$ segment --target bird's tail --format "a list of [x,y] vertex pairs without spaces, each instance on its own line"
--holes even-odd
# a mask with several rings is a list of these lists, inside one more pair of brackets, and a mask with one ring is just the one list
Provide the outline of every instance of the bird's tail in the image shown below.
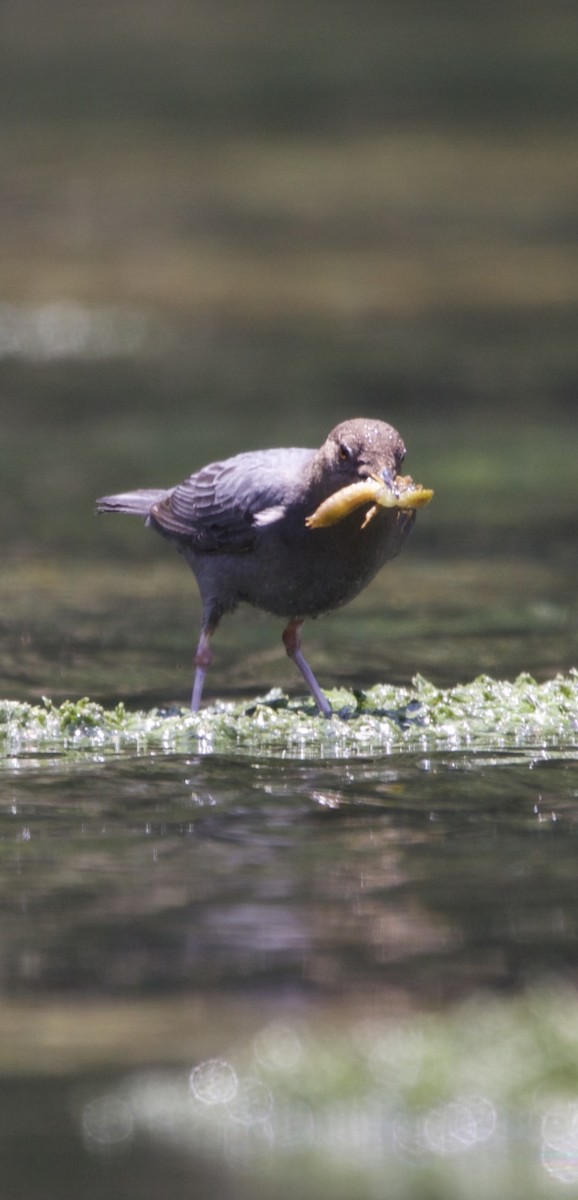
[[96,509],[97,513],[118,512],[144,516],[148,516],[152,506],[166,495],[166,489],[141,489],[133,491],[100,498],[96,502]]

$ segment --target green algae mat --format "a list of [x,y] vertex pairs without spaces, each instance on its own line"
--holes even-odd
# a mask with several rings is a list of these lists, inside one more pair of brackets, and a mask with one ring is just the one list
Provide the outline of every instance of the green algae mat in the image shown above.
[[172,751],[188,748],[203,753],[235,749],[294,756],[342,757],[448,747],[478,749],[537,746],[571,750],[578,746],[578,670],[541,683],[524,673],[512,681],[500,681],[484,676],[465,684],[442,690],[418,676],[410,689],[379,685],[365,691],[336,690],[328,692],[335,714],[329,721],[320,717],[309,700],[290,699],[277,689],[248,703],[221,702],[196,714],[176,708],[131,712],[121,703],[109,709],[87,698],[55,704],[48,699],[37,705],[7,700],[0,702],[0,753],[8,757],[37,747],[64,750],[98,747],[114,753],[131,748]]

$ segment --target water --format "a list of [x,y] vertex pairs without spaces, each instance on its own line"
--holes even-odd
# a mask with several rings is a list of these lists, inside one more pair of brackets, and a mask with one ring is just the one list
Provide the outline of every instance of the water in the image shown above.
[[[472,1198],[573,1195],[578,1187],[578,1056],[576,848],[578,781],[574,675],[578,654],[576,534],[576,14],[565,5],[487,8],[383,6],[360,21],[358,5],[177,4],[158,6],[103,5],[92,14],[59,0],[50,29],[36,0],[4,14],[0,338],[0,667],[0,1143],[4,1195],[22,1200],[231,1196]],[[282,651],[279,622],[247,610],[222,622],[206,691],[207,705],[222,705],[194,728],[174,716],[187,701],[200,612],[193,578],[170,548],[135,520],[94,517],[95,497],[134,486],[172,485],[209,459],[262,445],[318,445],[336,422],[358,414],[390,419],[406,439],[408,471],[436,493],[400,556],[351,607],[305,627],[305,650],[324,688],[339,688],[337,734],[298,707],[302,683]],[[362,713],[358,691],[386,683],[398,690],[373,694]],[[125,716],[102,717],[121,701]],[[258,703],[274,687],[284,697]]]
[[[292,1186],[300,1162],[310,1195],[333,1179],[338,1144],[347,1177],[334,1179],[340,1195],[351,1185],[372,1196],[384,1171],[407,1188],[418,1168],[432,1178],[449,1155],[448,1193],[459,1195],[461,1172],[479,1161],[498,1186],[526,1171],[529,1190],[546,1187],[534,1109],[571,1139],[567,1086],[572,1086],[577,1013],[573,990],[577,973],[575,869],[577,780],[574,752],[534,751],[408,753],[335,762],[217,754],[32,754],[8,761],[3,769],[2,876],[3,1071],[10,1098],[2,1134],[6,1179],[26,1180],[27,1195],[41,1195],[46,1169],[55,1195],[70,1195],[80,1186],[97,1196],[105,1186],[147,1196],[165,1173],[179,1196],[195,1181],[209,1196],[223,1170],[233,1189]],[[21,1146],[32,1137],[36,1154],[23,1168]],[[517,1150],[522,1119],[526,1161],[523,1172]],[[514,1008],[518,995],[529,995],[529,1010]],[[568,1080],[560,1094],[559,1061]],[[423,1011],[442,1014],[428,1026]]]
[[335,763],[297,762],[220,755],[94,756],[71,763],[46,756],[19,759],[17,767],[5,769],[1,834],[5,852],[2,891],[5,995],[29,997],[55,989],[66,994],[141,997],[212,990],[285,996],[300,1005],[312,993],[365,996],[379,986],[398,989],[419,1002],[467,995],[475,984],[512,987],[560,968],[574,977],[576,906],[573,890],[576,776],[573,756],[537,751],[523,753],[402,755]]
[[[517,745],[492,732],[491,714],[482,743],[379,747],[355,755],[305,743],[169,745],[20,746],[2,760],[0,821],[2,1157],[7,1194],[27,1197],[190,1195],[305,1195],[380,1196],[387,1176],[395,1195],[420,1195],[424,1178],[432,1195],[485,1198],[517,1189],[538,1196],[576,1182],[575,1095],[578,1088],[576,978],[576,732]],[[187,703],[199,611],[193,579],[178,558],[138,522],[95,518],[93,498],[112,488],[174,481],[214,454],[266,442],[318,441],[339,415],[322,402],[307,416],[297,389],[289,416],[271,408],[264,417],[221,392],[221,419],[208,422],[196,407],[191,423],[190,373],[161,352],[143,408],[140,387],[148,370],[140,360],[5,360],[5,390],[27,401],[7,414],[3,445],[6,555],[0,586],[3,699],[35,702],[87,696],[108,706],[122,700],[130,710]],[[512,679],[524,670],[545,681],[575,664],[578,638],[574,520],[576,434],[561,405],[554,425],[536,401],[522,435],[516,409],[485,422],[473,403],[467,424],[430,414],[417,422],[398,400],[396,419],[411,447],[411,471],[437,490],[403,554],[352,607],[306,627],[306,650],[324,686],[365,688],[384,681],[407,688],[416,673],[448,688],[482,674]],[[302,696],[301,684],[282,651],[278,622],[258,614],[236,614],[219,629],[206,700],[252,704],[274,686]],[[270,363],[259,368],[274,390],[277,379]],[[279,344],[300,344],[291,331]],[[496,702],[496,732],[505,712]],[[247,332],[247,357],[257,343]]]

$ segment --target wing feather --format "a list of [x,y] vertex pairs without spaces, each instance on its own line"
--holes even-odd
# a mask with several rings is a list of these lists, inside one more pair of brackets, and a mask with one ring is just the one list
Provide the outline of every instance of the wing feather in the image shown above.
[[270,450],[245,453],[223,461],[210,464],[178,485],[151,507],[151,518],[163,532],[177,537],[197,551],[241,553],[251,549],[260,528],[271,522],[271,517],[259,521],[259,515],[266,511],[275,510],[275,520],[281,520],[288,507],[297,500],[301,476],[315,451],[295,448],[287,450]]

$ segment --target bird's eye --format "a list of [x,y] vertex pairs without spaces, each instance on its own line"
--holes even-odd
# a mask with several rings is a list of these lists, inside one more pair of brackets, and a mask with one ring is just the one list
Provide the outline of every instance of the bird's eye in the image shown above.
[[350,448],[344,443],[340,443],[338,452],[340,461],[344,462],[352,460],[352,452]]

